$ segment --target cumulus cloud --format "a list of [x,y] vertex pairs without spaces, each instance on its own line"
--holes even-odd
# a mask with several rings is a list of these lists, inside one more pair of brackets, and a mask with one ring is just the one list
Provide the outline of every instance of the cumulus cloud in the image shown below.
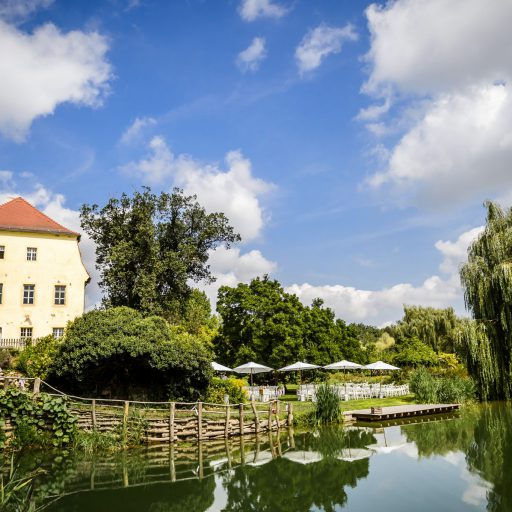
[[242,19],[249,22],[255,21],[256,19],[264,17],[277,19],[282,17],[288,13],[288,9],[282,5],[271,0],[241,0],[238,11]]
[[150,152],[147,157],[121,167],[121,171],[138,176],[143,182],[151,184],[169,181],[183,189],[185,193],[197,195],[199,202],[210,212],[220,211],[225,213],[236,231],[240,233],[244,242],[255,239],[261,234],[265,220],[265,213],[260,199],[272,189],[273,185],[253,176],[251,162],[238,151],[230,151],[225,158],[227,170],[223,170],[216,164],[205,165],[184,154],[176,155],[172,153],[163,137],[157,136],[150,141]]
[[[448,207],[479,201],[512,191],[509,175],[509,163],[512,156],[512,34],[505,28],[512,14],[512,2],[494,2],[483,5],[482,0],[434,0],[427,2],[420,0],[398,0],[382,6],[372,5],[366,11],[371,38],[371,47],[366,57],[370,67],[369,77],[363,89],[366,93],[388,99],[390,94],[397,94],[408,100],[409,110],[416,114],[406,119],[403,112],[398,113],[393,125],[402,127],[403,133],[389,151],[389,158],[381,170],[371,176],[367,183],[376,188],[387,185],[399,192],[402,200],[427,208]],[[374,109],[360,113],[360,119],[371,121],[367,128],[378,137],[389,132],[389,124],[373,122],[372,117],[384,113]]]
[[[483,227],[478,227],[461,234],[456,241],[438,241],[435,245],[442,257],[440,268],[442,275],[432,275],[417,286],[410,283],[401,283],[379,290],[364,290],[339,284],[335,285],[314,286],[308,283],[294,284],[285,288],[289,292],[297,294],[304,304],[311,304],[314,298],[319,297],[323,298],[327,306],[331,307],[339,317],[350,322],[362,322],[375,325],[385,325],[396,321],[403,316],[403,304],[420,305],[441,308],[457,305],[462,306],[462,293],[458,273],[458,269],[461,263],[465,261],[469,244],[481,233]],[[459,313],[463,312],[459,306]]]
[[3,19],[7,21],[19,21],[23,20],[36,11],[40,9],[48,8],[55,0],[0,0],[0,19]]
[[258,69],[261,63],[266,57],[267,55],[265,38],[261,37],[255,37],[252,41],[248,48],[239,53],[237,59],[237,64],[242,72],[250,71],[254,72]]
[[372,68],[365,90],[374,92],[384,87],[393,87],[405,92],[426,93],[445,92],[458,89],[468,84],[487,84],[499,80],[510,80],[512,69],[512,33],[508,28],[512,13],[512,3],[507,1],[486,2],[478,0],[398,0],[382,6],[371,4],[366,11],[372,46],[365,58]]
[[52,114],[58,105],[66,102],[93,107],[99,106],[108,89],[109,82],[112,77],[111,67],[106,58],[108,43],[105,37],[96,32],[71,31],[64,33],[51,23],[39,27],[32,33],[27,33],[0,20],[0,46],[2,50],[0,67],[0,134],[19,142],[24,139],[34,119],[41,116]]
[[141,137],[141,135],[145,128],[156,125],[156,119],[149,117],[137,117],[127,129],[123,133],[119,142],[124,145],[131,145]]
[[305,35],[295,52],[295,56],[298,67],[301,74],[311,71],[319,67],[324,59],[329,55],[341,52],[343,42],[357,40],[358,36],[353,26],[349,23],[343,27],[331,27],[325,24],[322,24],[311,30]]
[[222,247],[210,252],[209,263],[213,276],[217,279],[214,283],[206,285],[200,285],[199,288],[205,291],[211,302],[214,307],[216,303],[218,289],[222,286],[235,286],[241,282],[248,282],[253,278],[274,272],[277,267],[276,263],[265,258],[259,250],[254,250],[244,253],[238,248],[227,249]]

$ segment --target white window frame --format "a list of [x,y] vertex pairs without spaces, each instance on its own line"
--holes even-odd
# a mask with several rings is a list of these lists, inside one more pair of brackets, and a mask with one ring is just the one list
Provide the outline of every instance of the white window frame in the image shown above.
[[[34,305],[35,303],[35,285],[33,284],[24,284],[23,287],[23,300],[22,298],[23,305]],[[28,289],[28,287],[32,287],[32,289]]]
[[27,247],[26,253],[26,257],[27,261],[37,261],[37,248],[35,247]]
[[[31,327],[21,327],[20,330],[20,338],[25,340],[32,339],[33,335],[33,328]],[[29,333],[30,331],[30,335]]]
[[53,330],[53,337],[57,339],[59,339],[63,337],[64,335],[64,327],[54,327]]
[[54,305],[56,305],[61,306],[66,305],[66,294],[67,290],[65,285],[54,285]]

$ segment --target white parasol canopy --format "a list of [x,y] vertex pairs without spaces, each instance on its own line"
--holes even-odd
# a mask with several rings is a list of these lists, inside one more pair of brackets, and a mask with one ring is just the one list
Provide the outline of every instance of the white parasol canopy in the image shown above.
[[362,368],[362,365],[350,361],[344,360],[324,366],[324,369],[333,370],[338,370],[357,369]]
[[255,374],[269,372],[273,370],[272,368],[253,362],[247,363],[234,368],[234,372],[245,374],[250,374],[251,383],[251,387],[254,373]]
[[239,366],[233,369],[235,372],[245,374],[252,374],[263,373],[268,372],[273,370],[271,368],[254,362],[250,362]]
[[362,368],[369,370],[388,371],[399,370],[401,369],[397,367],[386,363],[382,361],[378,361],[373,363],[372,363],[365,366]]
[[216,362],[211,362],[211,365],[214,371],[221,372],[232,372],[233,370]]
[[284,454],[283,457],[291,461],[301,464],[308,464],[318,462],[323,459],[322,455],[318,452],[312,451],[289,451]]
[[284,367],[279,369],[278,371],[297,371],[313,369],[320,368],[318,367],[320,366],[300,361],[293,364]]
[[365,459],[371,457],[375,453],[373,450],[361,448],[346,448],[341,451],[341,455],[337,457],[340,460],[351,462],[358,460]]

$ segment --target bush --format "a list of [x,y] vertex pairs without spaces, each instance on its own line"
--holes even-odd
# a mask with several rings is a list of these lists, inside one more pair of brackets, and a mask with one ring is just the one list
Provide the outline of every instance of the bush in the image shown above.
[[410,389],[415,395],[418,401],[425,403],[462,403],[475,398],[475,385],[471,378],[464,378],[456,376],[452,377],[435,377],[428,372],[425,368],[417,369],[411,376],[410,383]]
[[4,370],[8,370],[13,368],[14,358],[15,351],[14,351],[10,349],[0,349],[0,369]]
[[175,331],[164,318],[155,316],[145,317],[138,311],[125,307],[119,307],[106,310],[92,310],[68,325],[64,339],[59,346],[47,378],[51,384],[69,393],[125,399],[156,400],[196,400],[204,396],[212,375],[211,362],[211,351],[194,335]]
[[321,424],[337,423],[341,421],[342,417],[342,413],[340,405],[340,400],[333,386],[328,385],[326,382],[318,386],[316,392],[315,415],[317,422]]
[[243,388],[248,384],[243,380],[234,378],[222,379],[218,377],[214,377],[211,382],[206,394],[206,401],[210,403],[220,404],[224,403],[224,396],[229,395],[229,402],[233,404],[237,404],[246,402],[248,398],[247,392]]
[[54,336],[50,335],[39,339],[36,343],[35,343],[22,350],[18,358],[17,365],[17,369],[24,373],[29,377],[45,379],[47,376],[49,369],[58,350],[59,342]]

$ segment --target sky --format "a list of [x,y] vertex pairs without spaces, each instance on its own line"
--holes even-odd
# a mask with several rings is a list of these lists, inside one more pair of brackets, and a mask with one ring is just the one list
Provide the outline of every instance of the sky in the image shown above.
[[[72,229],[79,229],[78,210],[83,203],[103,204],[111,197],[148,185],[156,192],[177,187],[196,196],[208,211],[224,211],[243,240],[230,251],[220,248],[209,257],[216,284],[202,286],[214,304],[218,286],[246,282],[258,275],[270,274],[308,305],[319,296],[344,320],[381,326],[401,318],[404,303],[455,308],[460,315],[465,313],[458,272],[469,244],[479,235],[485,222],[484,200],[497,200],[508,207],[512,202],[512,98],[510,81],[512,74],[512,2],[505,0],[397,0],[390,2],[323,0],[0,0],[0,200],[21,195],[47,214]],[[86,292],[88,308],[101,300],[92,241],[83,235],[80,249],[93,279]]]

